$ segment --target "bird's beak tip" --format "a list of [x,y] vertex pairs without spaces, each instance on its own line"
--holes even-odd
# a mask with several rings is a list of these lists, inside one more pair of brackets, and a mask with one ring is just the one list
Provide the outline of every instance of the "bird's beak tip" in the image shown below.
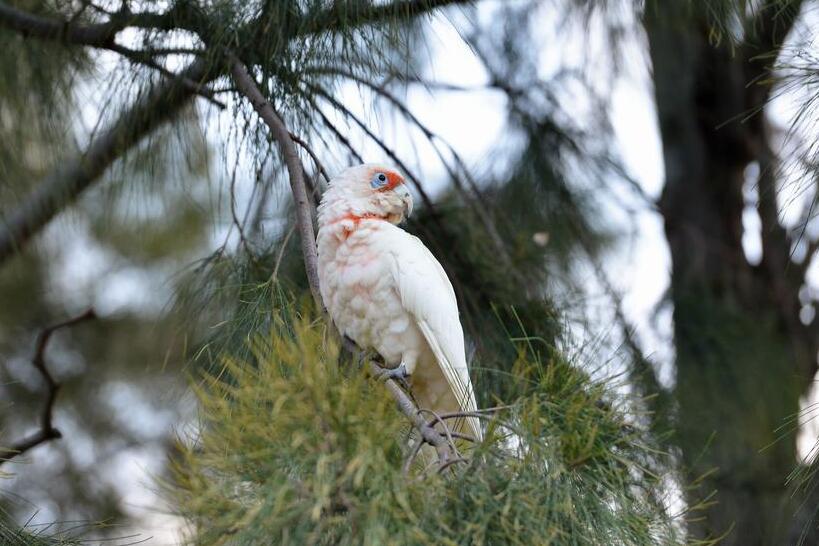
[[404,208],[404,219],[408,219],[411,215],[413,210],[413,200],[411,195],[409,191],[406,187],[402,186],[400,194],[403,202]]

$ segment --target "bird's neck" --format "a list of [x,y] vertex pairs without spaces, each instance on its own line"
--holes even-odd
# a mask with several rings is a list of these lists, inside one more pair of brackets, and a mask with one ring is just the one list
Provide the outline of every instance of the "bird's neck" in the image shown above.
[[319,229],[319,239],[325,236],[327,236],[340,242],[346,241],[353,233],[361,231],[363,233],[369,228],[376,228],[379,223],[388,221],[388,216],[367,212],[355,212],[349,210],[330,217],[320,222]]
[[364,204],[360,202],[360,199],[346,193],[342,189],[331,186],[324,195],[318,209],[318,215],[317,219],[320,228],[324,226],[332,223],[336,220],[350,214],[359,216],[366,212]]
[[334,192],[332,188],[328,192],[318,210],[319,232],[331,233],[344,239],[352,232],[358,229],[366,220],[388,220],[388,215],[372,212],[372,204],[362,199],[345,195],[340,192]]

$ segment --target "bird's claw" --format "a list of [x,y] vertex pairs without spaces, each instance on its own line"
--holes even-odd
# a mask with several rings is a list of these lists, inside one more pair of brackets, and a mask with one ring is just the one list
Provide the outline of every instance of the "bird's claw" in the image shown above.
[[410,377],[407,371],[406,366],[403,362],[400,365],[394,368],[387,368],[381,367],[377,379],[384,381],[391,379],[397,381],[404,389],[410,389],[406,378]]

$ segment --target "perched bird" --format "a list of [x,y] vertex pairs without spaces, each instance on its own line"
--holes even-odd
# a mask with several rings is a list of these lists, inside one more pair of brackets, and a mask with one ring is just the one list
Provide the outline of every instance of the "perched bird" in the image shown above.
[[[413,202],[402,176],[388,167],[374,164],[364,164],[347,169],[331,180],[318,208],[318,270],[322,299],[338,329],[362,348],[376,350],[385,362],[384,376],[408,379],[419,407],[440,413],[476,411],[476,401],[466,362],[463,331],[460,323],[454,290],[442,266],[420,240],[396,226],[411,214]],[[482,439],[480,423],[474,416],[456,421],[454,429]]]

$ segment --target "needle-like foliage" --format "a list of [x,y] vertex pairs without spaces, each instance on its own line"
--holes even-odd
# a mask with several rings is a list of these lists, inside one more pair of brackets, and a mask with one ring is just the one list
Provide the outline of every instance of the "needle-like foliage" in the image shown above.
[[518,343],[514,370],[516,391],[501,409],[486,413],[488,440],[468,451],[468,458],[439,472],[424,472],[420,462],[402,473],[410,449],[406,423],[383,388],[353,364],[339,366],[339,350],[322,321],[313,321],[291,308],[273,320],[268,331],[252,338],[250,360],[223,356],[221,370],[202,375],[197,383],[201,422],[196,437],[181,440],[174,462],[174,480],[167,485],[180,514],[192,521],[191,544],[333,544],[683,544],[678,522],[671,515],[665,480],[671,476],[670,458],[656,450],[651,434],[633,427],[606,384],[596,382],[548,348],[537,349],[534,341]]

